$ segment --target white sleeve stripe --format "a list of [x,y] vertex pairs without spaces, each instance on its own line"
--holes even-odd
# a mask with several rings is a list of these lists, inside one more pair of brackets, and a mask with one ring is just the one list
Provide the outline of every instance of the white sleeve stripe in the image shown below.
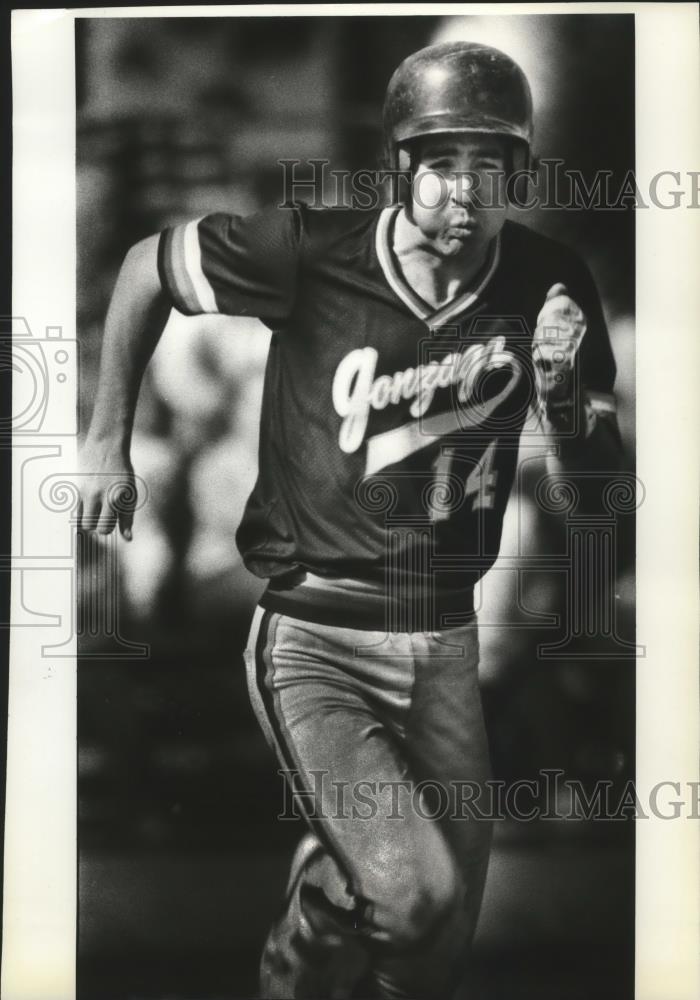
[[185,266],[191,281],[202,311],[206,313],[218,313],[219,311],[212,286],[203,271],[201,261],[201,254],[198,231],[198,224],[200,220],[194,220],[186,225],[184,233],[184,246]]
[[597,392],[588,390],[586,394],[587,402],[593,411],[600,412],[616,413],[617,408],[614,395],[610,394]]

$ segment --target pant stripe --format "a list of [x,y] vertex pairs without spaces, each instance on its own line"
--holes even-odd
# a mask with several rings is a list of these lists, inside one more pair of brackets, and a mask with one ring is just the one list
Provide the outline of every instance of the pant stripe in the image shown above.
[[311,797],[309,789],[304,787],[302,767],[295,754],[293,744],[287,733],[281,708],[273,693],[272,685],[267,684],[266,680],[274,676],[273,650],[275,645],[276,629],[281,615],[265,610],[260,618],[258,632],[255,642],[255,685],[278,758],[286,770],[291,772],[289,782],[291,789],[302,793],[297,800],[309,826],[339,866],[347,883],[347,890],[356,896],[357,881],[348,860],[322,820],[313,817],[305,807],[305,794]]

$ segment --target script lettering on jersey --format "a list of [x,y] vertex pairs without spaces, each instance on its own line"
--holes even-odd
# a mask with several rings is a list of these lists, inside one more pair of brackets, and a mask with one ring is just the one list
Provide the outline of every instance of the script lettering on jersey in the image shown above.
[[[346,453],[354,453],[364,441],[371,410],[383,410],[389,405],[412,399],[409,411],[416,420],[369,439],[366,474],[370,474],[428,445],[436,438],[468,426],[479,426],[513,390],[521,375],[520,364],[510,351],[505,350],[505,337],[498,335],[486,343],[473,345],[462,352],[449,353],[441,359],[388,375],[375,376],[378,353],[373,347],[359,348],[346,355],[337,367],[332,388],[333,406],[342,420],[339,436],[339,447]],[[510,367],[511,376],[507,384],[494,396],[484,400],[471,401],[476,381],[481,375],[505,367]],[[437,389],[458,386],[456,395],[459,408],[422,419],[430,408]]]

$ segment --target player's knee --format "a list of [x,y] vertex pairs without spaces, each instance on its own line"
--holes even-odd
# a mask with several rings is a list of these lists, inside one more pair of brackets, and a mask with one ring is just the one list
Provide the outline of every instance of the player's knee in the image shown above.
[[423,944],[430,939],[449,921],[454,919],[457,913],[459,898],[455,886],[449,892],[428,884],[419,888],[407,901],[406,905],[399,909],[398,918],[394,928],[393,943],[400,948]]
[[399,884],[393,883],[393,890],[385,897],[383,906],[377,908],[376,913],[383,937],[394,947],[404,949],[423,944],[437,933],[448,922],[458,917],[462,908],[463,892],[460,878],[453,863],[448,860],[431,867],[421,874],[407,872]]

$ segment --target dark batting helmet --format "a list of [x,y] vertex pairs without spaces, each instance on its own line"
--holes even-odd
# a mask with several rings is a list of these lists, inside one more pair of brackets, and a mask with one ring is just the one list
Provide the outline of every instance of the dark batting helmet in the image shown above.
[[517,162],[517,169],[530,169],[530,147],[533,133],[531,92],[527,79],[518,65],[501,51],[478,43],[464,42],[448,42],[427,47],[408,56],[394,72],[387,89],[383,115],[386,153],[390,170],[405,169],[400,162],[399,151],[412,140],[435,133],[486,133],[510,138],[524,154]]

